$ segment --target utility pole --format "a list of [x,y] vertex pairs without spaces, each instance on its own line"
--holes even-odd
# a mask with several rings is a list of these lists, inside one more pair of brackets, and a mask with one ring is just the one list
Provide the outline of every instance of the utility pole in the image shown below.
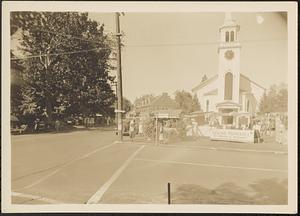
[[117,49],[117,103],[117,111],[116,109],[117,115],[117,119],[118,117],[117,123],[118,131],[119,141],[123,142],[123,128],[122,113],[123,109],[122,102],[123,104],[122,85],[122,80],[121,61],[121,44],[120,21],[119,22],[120,13],[118,12],[116,12],[116,29]]

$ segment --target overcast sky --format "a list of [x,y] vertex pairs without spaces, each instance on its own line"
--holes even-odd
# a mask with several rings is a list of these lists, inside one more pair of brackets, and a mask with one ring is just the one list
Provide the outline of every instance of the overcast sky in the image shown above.
[[[124,40],[125,45],[122,52],[123,95],[132,101],[139,96],[152,93],[156,95],[167,91],[172,97],[176,90],[184,90],[189,91],[199,83],[204,74],[210,77],[218,73],[218,55],[217,51],[219,43],[219,28],[224,22],[225,13],[128,13],[120,17],[121,29],[125,33]],[[287,22],[279,13],[232,13],[232,16],[240,26],[241,60],[241,72],[267,89],[273,84],[278,84],[282,82],[287,82]],[[104,24],[106,33],[115,32],[115,15],[111,13],[89,13],[90,18]],[[14,41],[11,46],[14,47]]]
[[[219,27],[223,24],[225,13],[127,13],[119,19],[121,19],[121,29],[125,34],[124,40],[125,46],[122,53],[123,90],[124,96],[132,100],[139,96],[149,93],[159,94],[162,92],[167,92],[173,94],[177,89],[181,89],[189,91],[198,84],[205,73],[209,77],[217,74],[218,64],[218,55],[217,51],[219,38]],[[277,13],[232,13],[232,16],[240,26],[241,60],[241,72],[245,75],[267,88],[272,84],[276,84],[287,81],[287,24],[283,17]],[[90,13],[91,18],[105,24],[105,28],[107,32],[115,31],[115,16],[111,13]]]

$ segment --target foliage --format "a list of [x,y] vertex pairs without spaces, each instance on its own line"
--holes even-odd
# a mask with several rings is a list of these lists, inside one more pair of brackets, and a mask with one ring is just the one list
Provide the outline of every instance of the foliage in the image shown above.
[[156,128],[155,121],[155,120],[156,119],[148,117],[150,118],[145,119],[143,123],[143,129],[145,136],[151,139],[155,139]]
[[287,112],[288,106],[288,93],[287,86],[284,84],[280,84],[282,85],[272,85],[269,90],[268,93],[264,93],[264,95],[263,95],[259,105],[259,109],[261,113],[280,112]]
[[176,91],[175,96],[175,100],[179,105],[180,108],[184,114],[190,113],[195,111],[199,111],[200,109],[200,105],[198,99],[196,95],[193,96],[188,92],[181,90],[183,91]]
[[197,111],[201,110],[201,108],[198,98],[196,94],[194,94],[192,102],[192,111]]
[[129,112],[132,108],[133,105],[132,105],[131,101],[124,97],[123,98],[123,109],[125,112],[125,113]]
[[50,120],[54,112],[61,112],[66,115],[77,114],[90,114],[101,113],[105,115],[113,115],[113,106],[115,99],[110,83],[114,78],[109,75],[110,65],[108,60],[112,50],[109,39],[103,34],[104,26],[99,24],[95,21],[90,20],[87,13],[67,12],[12,12],[11,17],[12,28],[16,26],[22,29],[22,39],[21,43],[23,52],[25,56],[38,56],[36,57],[24,59],[21,63],[24,68],[22,77],[24,85],[21,90],[23,93],[22,98],[22,103],[19,107],[21,114],[35,113],[40,116],[45,109]]
[[[18,108],[22,103],[21,104],[22,98],[22,90],[21,92],[22,84],[22,77],[21,70],[23,69],[18,61],[12,61],[11,64],[11,106],[11,113],[16,116],[20,115],[19,114],[19,108]],[[13,58],[15,57],[11,51],[11,57]]]
[[182,139],[186,138],[186,126],[187,126],[185,122],[181,119],[179,119],[176,123],[176,130],[177,128],[179,138]]

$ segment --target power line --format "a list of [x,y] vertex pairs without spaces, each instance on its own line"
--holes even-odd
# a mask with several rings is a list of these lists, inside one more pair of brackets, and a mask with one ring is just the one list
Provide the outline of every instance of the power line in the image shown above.
[[20,60],[34,58],[47,56],[51,56],[66,55],[80,53],[86,52],[97,51],[103,49],[109,49],[107,48],[93,48],[95,49],[83,50],[76,51],[70,52],[54,53],[44,54],[34,55],[21,57],[15,58],[11,58],[11,60]]
[[[34,29],[29,29],[33,31],[38,31],[48,33],[62,36],[71,38],[87,42],[91,42],[99,44],[102,44],[98,41],[90,40],[91,39],[86,39],[79,37],[68,34],[61,33],[48,30],[44,30],[36,28],[32,28]],[[13,26],[19,28],[19,26],[13,24],[10,26]],[[43,28],[42,26],[41,28]]]
[[[203,45],[217,45],[221,43],[219,42],[195,42],[191,43],[179,43],[161,44],[125,44],[124,47],[156,47],[173,46],[186,46]],[[266,39],[262,40],[250,40],[238,41],[242,43],[261,42],[267,42],[282,41],[286,41],[286,39]]]

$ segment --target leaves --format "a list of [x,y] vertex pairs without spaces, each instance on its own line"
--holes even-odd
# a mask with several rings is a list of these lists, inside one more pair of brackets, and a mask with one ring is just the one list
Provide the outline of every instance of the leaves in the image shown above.
[[94,114],[99,112],[105,115],[112,115],[115,96],[111,88],[110,82],[114,79],[109,73],[110,68],[109,59],[112,49],[110,41],[107,40],[103,32],[103,26],[94,21],[88,19],[88,13],[66,12],[11,12],[11,22],[13,26],[17,26],[22,29],[22,39],[21,44],[23,48],[23,52],[27,56],[37,55],[38,57],[24,59],[21,63],[23,67],[23,81],[26,85],[22,88],[23,94],[22,106],[20,106],[20,110],[23,114],[36,112],[40,109],[47,109],[47,113],[51,118],[52,110],[60,110],[64,115],[79,114]]
[[175,100],[179,105],[179,106],[183,113],[185,113],[185,114],[200,110],[200,105],[198,99],[196,95],[192,96],[189,92],[183,91],[176,91],[175,96]]
[[264,93],[264,94],[261,99],[259,106],[259,109],[261,113],[278,112],[287,112],[288,106],[288,92],[287,87],[285,84],[284,84],[277,85],[272,85],[269,90],[268,93]]

